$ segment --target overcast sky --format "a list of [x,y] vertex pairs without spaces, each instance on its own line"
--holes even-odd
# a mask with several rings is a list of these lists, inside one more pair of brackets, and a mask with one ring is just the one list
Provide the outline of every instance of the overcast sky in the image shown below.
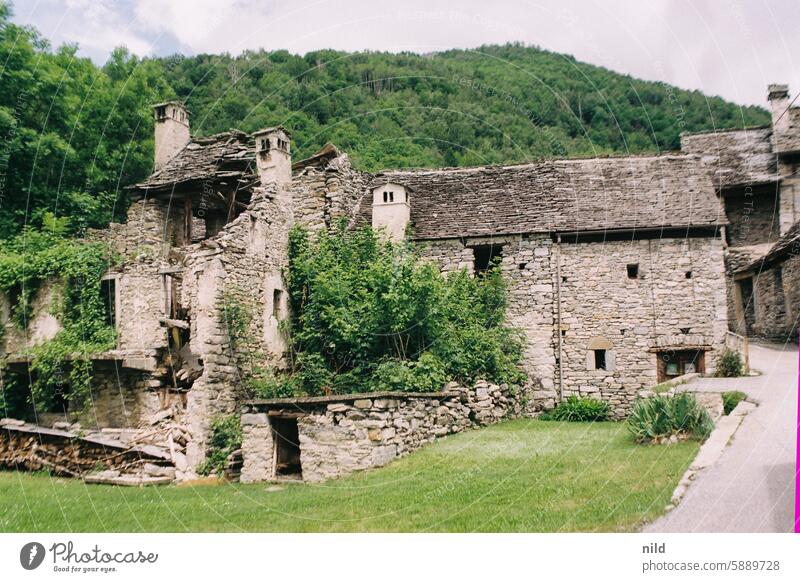
[[64,42],[79,43],[80,53],[102,64],[113,47],[123,44],[139,55],[193,54],[206,52],[239,54],[243,49],[285,49],[300,54],[319,48],[429,52],[452,48],[475,48],[482,44],[520,41],[554,51],[571,54],[580,60],[646,79],[661,81],[723,97],[740,104],[765,104],[766,84],[774,82],[788,82],[793,96],[800,87],[800,20],[797,0],[498,0],[393,0],[16,0],[14,21],[34,25],[57,46]]

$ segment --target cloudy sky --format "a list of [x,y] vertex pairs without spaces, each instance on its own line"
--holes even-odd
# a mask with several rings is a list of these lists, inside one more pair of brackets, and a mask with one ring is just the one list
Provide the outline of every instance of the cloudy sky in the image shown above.
[[725,98],[741,104],[764,104],[767,83],[788,82],[793,95],[800,89],[800,22],[796,0],[457,0],[84,0],[15,0],[14,9],[16,22],[34,25],[57,46],[64,42],[79,43],[81,53],[102,64],[113,47],[123,44],[139,55],[193,54],[227,52],[235,55],[248,48],[284,49],[301,54],[318,48],[429,52],[450,48],[474,48],[482,44],[518,41],[573,55],[578,59],[646,79],[659,80]]

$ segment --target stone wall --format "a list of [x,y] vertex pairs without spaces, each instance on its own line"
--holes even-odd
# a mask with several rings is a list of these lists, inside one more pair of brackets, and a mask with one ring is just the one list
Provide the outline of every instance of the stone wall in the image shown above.
[[116,280],[117,306],[117,347],[121,350],[152,350],[165,348],[168,342],[166,330],[158,320],[165,316],[161,268],[169,265],[169,237],[165,231],[172,226],[167,220],[167,208],[158,200],[141,200],[133,203],[128,211],[126,222],[122,224],[112,223],[107,229],[91,232],[88,239],[107,243],[122,259],[120,264],[110,272]]
[[84,411],[80,412],[77,419],[83,428],[119,428],[136,427],[157,412],[161,406],[158,392],[148,389],[149,373],[124,369],[112,362],[95,362],[93,367],[90,399]]
[[313,230],[334,226],[339,219],[345,218],[349,221],[356,213],[356,209],[365,194],[365,189],[368,178],[365,174],[352,168],[349,158],[346,154],[342,154],[328,163],[324,168],[309,166],[293,176],[292,186],[294,218],[297,223]]
[[[639,388],[656,383],[658,353],[688,349],[706,349],[705,373],[714,373],[717,354],[723,347],[727,328],[727,312],[722,240],[718,238],[687,238],[567,244],[560,244],[561,264],[562,357],[565,397],[571,394],[600,397],[610,403],[615,417],[620,418],[628,413]],[[593,340],[606,348],[607,369],[594,369],[591,350]],[[634,279],[628,276],[627,265],[638,264],[638,274]]]
[[753,290],[755,307],[754,318],[750,331],[754,336],[780,342],[793,341],[798,335],[798,317],[800,317],[800,256],[792,255],[783,262],[775,264],[753,276]]
[[[566,243],[556,244],[546,235],[419,241],[423,254],[437,261],[444,272],[462,267],[472,271],[474,258],[471,247],[489,244],[502,246],[501,270],[509,285],[508,322],[523,331],[527,340],[522,364],[527,372],[540,386],[534,396],[539,402],[552,402],[558,395],[559,379],[557,322],[558,255],[561,259],[561,299],[563,379],[563,397],[573,394],[598,397],[609,402],[617,419],[627,414],[639,388],[656,382],[658,351],[680,350],[697,344],[708,350],[705,372],[713,372],[717,350],[723,345],[727,321],[726,292],[722,242],[720,238],[702,238]],[[595,338],[602,338],[614,346],[609,352],[611,370],[588,369],[589,343]],[[639,264],[639,278],[628,279],[627,264]]]
[[529,390],[478,382],[471,389],[449,384],[442,393],[413,394],[397,392],[251,402],[245,405],[241,419],[244,437],[242,448],[244,462],[241,474],[242,482],[266,481],[275,478],[273,463],[274,449],[272,419],[283,416],[297,418],[303,481],[320,482],[357,471],[384,465],[440,437],[534,412]]
[[[731,246],[751,245],[765,243],[774,243],[779,237],[781,233],[780,224],[776,218],[779,212],[779,203],[777,185],[770,184],[764,186],[746,187],[725,191],[724,196],[725,213],[730,223],[727,227],[728,241]],[[785,197],[783,190],[780,196]]]
[[0,325],[2,329],[0,336],[0,353],[9,354],[24,354],[31,347],[53,338],[61,328],[61,324],[52,312],[52,304],[55,297],[57,283],[53,281],[47,281],[41,285],[33,296],[30,305],[30,315],[23,330],[12,320],[12,298],[7,297],[4,293],[0,293]]
[[[186,418],[192,437],[187,447],[188,466],[194,467],[204,459],[211,422],[216,415],[234,413],[239,401],[248,396],[244,391],[244,377],[253,365],[251,358],[260,358],[266,363],[279,364],[285,348],[278,331],[279,320],[288,316],[288,298],[284,288],[281,273],[287,259],[288,232],[293,220],[290,198],[272,185],[255,190],[248,209],[224,227],[217,236],[187,248],[183,275],[182,294],[191,315],[189,349],[203,363],[202,375],[195,381],[187,395]],[[250,313],[250,322],[238,345],[233,345],[231,335],[233,311],[225,308],[233,300]],[[272,302],[277,298],[280,303],[274,311]]]
[[444,272],[465,268],[470,273],[474,273],[474,254],[473,247],[491,245],[502,246],[501,268],[504,278],[510,282],[508,291],[509,295],[508,312],[509,323],[522,331],[526,339],[522,365],[531,378],[536,381],[538,389],[535,396],[538,400],[551,400],[555,398],[556,364],[554,352],[554,275],[551,265],[552,240],[547,235],[482,237],[428,241],[417,241],[422,255],[436,261]]

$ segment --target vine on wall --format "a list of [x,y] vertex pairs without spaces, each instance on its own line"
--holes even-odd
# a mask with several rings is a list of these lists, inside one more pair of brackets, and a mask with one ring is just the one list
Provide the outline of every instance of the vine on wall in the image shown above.
[[[62,400],[68,400],[71,409],[75,410],[85,405],[89,397],[92,366],[90,355],[115,348],[116,335],[101,295],[101,279],[116,259],[106,244],[67,237],[68,221],[48,215],[41,230],[28,228],[15,237],[0,242],[0,289],[12,302],[11,323],[22,330],[26,330],[32,317],[31,302],[45,283],[53,284],[55,292],[49,309],[63,326],[54,337],[29,349],[31,386],[29,401],[38,410],[45,410]],[[23,388],[7,374],[5,379],[6,392]]]

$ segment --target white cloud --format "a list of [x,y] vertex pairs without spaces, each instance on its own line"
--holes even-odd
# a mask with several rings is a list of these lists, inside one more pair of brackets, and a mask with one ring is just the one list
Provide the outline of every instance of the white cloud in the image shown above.
[[[214,43],[214,37],[221,33],[229,22],[244,19],[245,26],[248,19],[261,13],[260,3],[246,0],[171,0],[167,2],[160,0],[137,0],[135,4],[135,14],[138,23],[142,28],[154,33],[169,33],[190,50],[196,52],[204,51],[209,45]],[[228,42],[234,40],[236,36],[221,39]]]
[[238,53],[246,49],[286,49],[298,53],[323,48],[428,52],[450,48],[473,48],[484,44],[521,41],[575,56],[580,60],[650,80],[661,80],[683,88],[696,89],[741,103],[764,105],[767,82],[788,82],[794,91],[800,90],[800,35],[795,34],[796,8],[794,0],[721,0],[713,3],[694,0],[657,0],[634,3],[627,0],[585,0],[579,3],[566,3],[562,0],[461,0],[457,3],[440,0],[39,0],[26,16],[18,4],[16,19],[36,25],[48,39],[77,41],[95,60],[102,61],[113,47],[123,43],[139,54],[182,52]]

